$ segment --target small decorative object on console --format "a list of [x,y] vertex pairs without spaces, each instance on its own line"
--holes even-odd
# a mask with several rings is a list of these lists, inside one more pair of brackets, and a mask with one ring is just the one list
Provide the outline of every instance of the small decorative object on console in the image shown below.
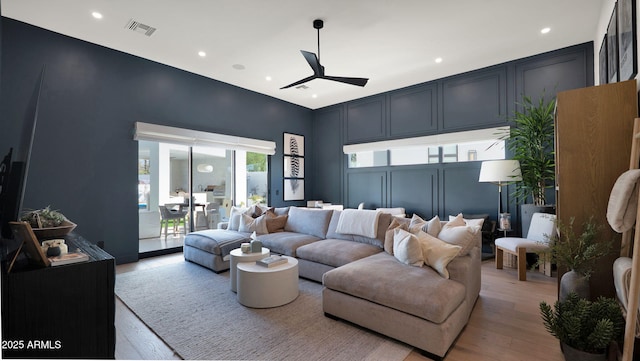
[[241,245],[241,249],[242,253],[251,253],[251,244],[249,243],[242,243]]
[[26,212],[21,215],[21,221],[25,221],[29,223],[38,240],[63,237],[72,231],[76,226],[76,224],[70,221],[61,213],[48,207],[45,208]]
[[267,257],[260,260],[256,261],[256,264],[265,267],[274,267],[278,265],[286,264],[288,262],[287,258],[283,257],[279,255],[273,255],[268,257]]

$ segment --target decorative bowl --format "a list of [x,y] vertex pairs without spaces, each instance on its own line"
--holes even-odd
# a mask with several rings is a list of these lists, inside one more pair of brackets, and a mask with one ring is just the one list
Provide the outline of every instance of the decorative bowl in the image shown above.
[[55,238],[59,238],[63,237],[72,231],[78,225],[68,220],[64,220],[61,225],[56,227],[38,228],[31,228],[39,241]]

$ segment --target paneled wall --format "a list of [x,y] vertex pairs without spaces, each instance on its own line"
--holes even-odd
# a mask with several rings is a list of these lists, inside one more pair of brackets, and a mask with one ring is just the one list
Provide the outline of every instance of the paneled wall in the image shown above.
[[[314,138],[319,156],[326,154],[326,162],[318,162],[314,169],[322,180],[311,190],[313,198],[354,207],[363,201],[366,208],[405,206],[408,213],[416,213],[423,217],[430,217],[437,214],[443,217],[460,212],[491,214],[492,218],[497,218],[498,196],[497,185],[477,182],[481,162],[474,162],[351,169],[347,167],[347,156],[342,153],[342,145],[437,134],[509,125],[508,118],[514,113],[523,94],[532,97],[535,102],[544,92],[548,100],[560,91],[584,87],[593,85],[593,44],[590,42],[413,86],[321,109],[314,112]],[[504,197],[503,208],[518,217],[516,204]],[[329,124],[342,131],[329,134],[322,124]],[[328,161],[328,154],[340,155],[340,164]],[[556,201],[550,189],[548,200]],[[504,189],[508,193],[513,192],[513,185]]]

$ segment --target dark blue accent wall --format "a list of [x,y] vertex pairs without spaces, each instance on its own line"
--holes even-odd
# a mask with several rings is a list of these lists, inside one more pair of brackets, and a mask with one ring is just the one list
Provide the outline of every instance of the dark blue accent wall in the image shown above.
[[[43,65],[47,67],[40,100],[39,114],[25,198],[25,207],[38,208],[50,205],[78,224],[77,232],[94,242],[103,241],[107,251],[116,257],[118,263],[134,261],[138,256],[137,171],[137,142],[133,140],[134,123],[138,121],[274,141],[277,145],[277,154],[271,158],[270,200],[273,205],[296,204],[282,202],[282,152],[283,132],[305,135],[307,148],[312,146],[312,110],[124,53],[68,37],[6,18],[2,18],[2,60],[0,112],[1,120],[0,142],[2,155],[16,145],[22,121],[29,110],[29,102],[37,86]],[[310,154],[306,160],[313,165],[314,157]]]
[[[478,182],[481,162],[348,169],[347,155],[342,154],[342,145],[430,135],[509,125],[509,118],[519,106],[522,95],[531,96],[535,103],[543,93],[550,100],[557,92],[593,85],[593,43],[590,42],[469,72],[320,109],[314,112],[314,138],[320,154],[339,156],[340,161],[320,162],[315,165],[316,174],[322,177],[322,182],[313,189],[313,198],[354,207],[364,201],[365,208],[388,207],[405,207],[409,214],[414,213],[426,218],[436,215],[443,217],[460,213],[488,213],[495,221],[498,207],[498,188],[492,184]],[[503,198],[503,209],[512,213],[517,221],[520,213],[513,199]],[[548,192],[548,202],[555,203],[555,192],[551,188]],[[331,128],[342,129],[330,135],[324,124],[331,124]],[[513,185],[504,188],[506,194],[513,192]]]

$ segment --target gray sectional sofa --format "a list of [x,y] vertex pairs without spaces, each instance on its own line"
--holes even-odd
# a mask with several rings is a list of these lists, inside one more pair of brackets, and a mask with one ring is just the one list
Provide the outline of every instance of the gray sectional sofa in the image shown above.
[[[299,276],[323,283],[323,310],[327,316],[343,319],[401,341],[442,358],[467,323],[480,291],[481,247],[481,232],[475,232],[468,254],[456,256],[446,267],[449,273],[448,279],[428,265],[417,267],[400,262],[398,258],[385,251],[389,244],[389,225],[396,224],[390,214],[379,213],[374,237],[354,234],[338,233],[342,211],[291,207],[272,210],[274,216],[286,216],[286,223],[281,231],[257,236],[272,253],[296,257],[298,261]],[[251,233],[247,230],[217,229],[190,233],[185,239],[184,250],[184,259],[220,272],[229,268],[228,253],[248,241]]]

